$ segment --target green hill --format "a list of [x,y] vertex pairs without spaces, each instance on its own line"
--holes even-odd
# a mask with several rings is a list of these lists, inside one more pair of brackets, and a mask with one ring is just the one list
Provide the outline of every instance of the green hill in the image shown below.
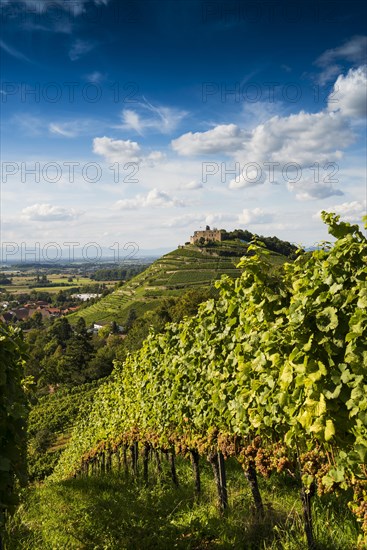
[[[248,245],[235,240],[211,243],[203,247],[199,247],[191,245],[179,248],[163,256],[157,260],[144,271],[110,294],[96,303],[68,317],[72,324],[78,317],[83,317],[88,325],[95,323],[106,323],[114,320],[123,326],[132,308],[140,316],[149,310],[155,309],[160,303],[163,297],[177,297],[189,288],[200,288],[212,285],[215,280],[226,274],[234,278],[238,277],[241,271],[235,267],[246,252]],[[286,260],[285,256],[271,251],[271,258],[274,265],[281,265]]]

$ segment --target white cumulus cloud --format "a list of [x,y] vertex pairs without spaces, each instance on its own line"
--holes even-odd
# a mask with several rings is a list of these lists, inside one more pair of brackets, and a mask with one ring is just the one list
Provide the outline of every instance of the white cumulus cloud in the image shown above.
[[181,207],[186,206],[184,202],[176,198],[173,198],[164,192],[154,188],[145,195],[140,194],[131,199],[124,199],[120,200],[115,203],[115,208],[123,210],[133,210],[152,207],[155,208]]
[[[335,213],[341,216],[341,220],[353,223],[361,223],[362,217],[367,215],[367,205],[366,200],[362,201],[357,201],[345,202],[341,204],[330,206],[322,210]],[[319,218],[321,215],[321,209],[313,216]]]
[[63,221],[72,220],[78,217],[83,213],[74,209],[73,208],[69,209],[49,204],[40,204],[38,203],[27,207],[22,210],[22,218],[32,221],[42,221],[46,222],[55,221]]
[[295,183],[288,182],[287,186],[288,190],[295,193],[297,200],[305,201],[309,200],[318,199],[323,199],[327,198],[331,196],[340,196],[344,195],[343,191],[335,187],[331,183],[321,182],[316,182],[309,179],[305,179]]
[[105,136],[100,138],[94,138],[93,143],[93,152],[104,157],[107,161],[112,163],[117,162],[121,163],[132,162],[141,162],[140,147],[138,143],[130,140],[114,140],[111,138]]
[[[181,155],[190,156],[209,154],[231,155],[238,163],[241,171],[250,163],[258,163],[262,170],[269,170],[264,163],[279,163],[279,167],[275,166],[275,170],[283,168],[287,163],[296,163],[301,166],[307,166],[317,162],[329,162],[341,159],[343,154],[343,150],[354,141],[355,135],[348,122],[340,113],[325,110],[317,113],[308,113],[303,111],[287,116],[274,116],[263,123],[256,126],[251,132],[247,132],[234,124],[220,125],[207,132],[187,133],[171,142],[174,150]],[[232,182],[231,187],[238,188],[254,183],[255,174],[248,174],[238,182]],[[259,177],[257,183],[263,183],[264,179]]]
[[190,226],[192,227],[192,231],[201,229],[205,229],[206,225],[214,227],[221,227],[226,224],[231,226],[238,221],[238,216],[231,214],[216,213],[210,212],[204,213],[193,213],[172,218],[164,222],[163,226],[181,228]]
[[248,166],[243,166],[238,176],[232,179],[229,184],[229,188],[235,190],[258,185],[264,183],[266,179],[266,171],[259,164],[250,162]]
[[354,118],[365,118],[367,113],[367,66],[365,65],[348,71],[347,75],[339,75],[334,85],[333,90],[328,99],[328,107],[329,111],[340,111],[343,116]]
[[202,182],[195,180],[193,180],[184,185],[184,188],[188,190],[195,190],[203,188],[203,186]]
[[229,124],[225,125],[219,125],[208,131],[195,133],[189,132],[176,139],[172,140],[171,144],[174,151],[183,156],[193,156],[203,154],[211,154],[218,153],[229,154],[239,150],[243,147],[246,139],[248,139],[248,133],[240,129],[236,124]]
[[140,145],[137,142],[129,140],[116,140],[105,136],[100,138],[94,138],[93,143],[93,152],[105,158],[105,161],[113,163],[117,162],[123,164],[131,162],[141,165],[141,166],[154,167],[162,163],[166,156],[162,152],[153,150],[149,153],[145,154],[141,151]]
[[243,209],[242,213],[238,217],[239,223],[247,225],[250,224],[254,225],[272,223],[274,219],[274,214],[270,212],[265,211],[261,208],[258,207],[253,209]]
[[257,126],[251,133],[251,137],[245,144],[243,150],[236,153],[236,159],[243,163],[256,162],[262,165],[266,162],[278,162],[282,166],[288,163],[296,163],[302,166],[319,162],[328,162],[340,159],[344,148],[353,142],[354,135],[350,128],[342,117],[332,112],[322,111],[318,113],[301,112],[284,117],[274,116],[264,123]]

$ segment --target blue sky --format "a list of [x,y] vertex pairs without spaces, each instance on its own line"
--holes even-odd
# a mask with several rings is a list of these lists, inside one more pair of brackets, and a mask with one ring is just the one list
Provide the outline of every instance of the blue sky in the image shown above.
[[362,2],[287,3],[271,1],[234,2],[214,1],[21,0],[0,0],[3,31],[0,43],[1,63],[1,178],[2,242],[19,244],[80,242],[94,242],[104,247],[135,242],[141,249],[172,248],[186,241],[193,231],[207,225],[229,229],[243,227],[259,234],[274,235],[309,246],[328,237],[319,215],[323,209],[339,212],[345,220],[358,222],[366,211],[366,38],[365,34],[366,8]]

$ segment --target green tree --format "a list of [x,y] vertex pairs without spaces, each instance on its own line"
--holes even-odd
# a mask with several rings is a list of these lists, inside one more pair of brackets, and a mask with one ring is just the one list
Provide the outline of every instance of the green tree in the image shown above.
[[103,347],[99,348],[95,354],[91,359],[88,364],[86,368],[86,376],[88,380],[95,380],[104,377],[108,376],[112,372],[113,368],[113,361],[116,356],[116,352],[114,347],[110,345],[106,345]]
[[42,315],[40,311],[35,311],[33,315],[31,316],[30,323],[31,328],[41,328],[43,325],[43,320]]
[[86,381],[87,375],[87,368],[94,351],[91,342],[91,335],[88,333],[84,318],[79,318],[75,327],[74,333],[67,341],[65,352],[63,356],[57,364],[59,383],[66,384],[80,384]]
[[57,319],[51,327],[49,333],[51,337],[55,337],[59,345],[61,345],[63,349],[65,349],[68,341],[73,335],[73,331],[66,317],[62,317],[59,319]]
[[134,322],[137,318],[137,314],[135,309],[133,308],[132,307],[129,311],[127,319],[125,323],[125,325],[124,329],[127,334],[130,330]]

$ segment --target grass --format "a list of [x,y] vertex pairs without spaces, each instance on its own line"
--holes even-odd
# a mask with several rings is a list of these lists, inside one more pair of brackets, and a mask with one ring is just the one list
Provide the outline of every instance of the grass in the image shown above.
[[[140,480],[127,479],[122,472],[96,477],[72,479],[64,482],[35,487],[25,493],[23,503],[12,519],[8,521],[5,548],[9,550],[141,550],[151,549],[160,550],[182,549],[301,550],[306,549],[297,488],[293,482],[278,476],[260,483],[265,505],[265,516],[260,520],[254,512],[249,490],[240,466],[234,461],[228,461],[227,470],[229,497],[229,507],[223,516],[217,511],[215,487],[210,466],[203,460],[201,465],[203,490],[199,503],[193,497],[193,485],[191,469],[188,461],[177,459],[177,468],[180,484],[177,489],[170,483],[168,475],[168,463],[164,460],[164,479],[157,483],[157,471],[151,471],[148,487]],[[319,550],[355,550],[358,531],[355,521],[344,502],[329,496],[321,498],[315,497],[314,509],[314,522]]]

